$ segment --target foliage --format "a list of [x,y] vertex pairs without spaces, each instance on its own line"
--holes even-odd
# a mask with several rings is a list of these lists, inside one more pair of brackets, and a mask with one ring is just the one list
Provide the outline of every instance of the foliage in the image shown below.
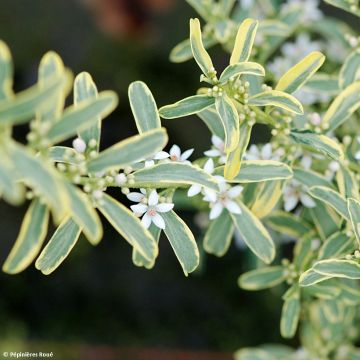
[[[206,22],[202,32],[199,19],[190,19],[190,37],[175,47],[170,54],[171,60],[179,63],[194,58],[200,69],[200,81],[205,84],[190,96],[159,109],[148,86],[139,80],[129,86],[129,100],[139,134],[100,151],[101,122],[117,105],[117,95],[110,91],[98,92],[90,74],[82,73],[73,78],[56,53],[48,52],[40,62],[38,81],[33,87],[15,94],[12,89],[12,64],[10,52],[4,43],[0,43],[0,196],[12,205],[30,202],[16,241],[3,266],[3,271],[14,274],[24,271],[36,258],[35,267],[45,274],[50,274],[63,262],[77,242],[81,233],[95,246],[102,239],[102,226],[98,211],[132,247],[134,265],[150,269],[155,265],[161,231],[167,237],[186,276],[199,266],[199,243],[188,226],[174,211],[189,208],[199,214],[208,213],[208,220],[199,224],[203,232],[203,249],[210,254],[224,257],[233,238],[246,244],[258,260],[258,267],[241,275],[238,282],[240,287],[247,290],[260,290],[281,285],[284,302],[279,328],[283,338],[292,338],[298,333],[302,347],[296,350],[280,345],[265,345],[255,349],[241,349],[234,355],[237,360],[258,359],[355,359],[360,357],[360,350],[353,346],[359,335],[356,329],[360,296],[360,197],[358,183],[360,175],[360,141],[359,132],[360,82],[359,39],[346,25],[335,19],[323,17],[314,0],[306,0],[306,6],[296,0],[281,4],[277,1],[187,0]],[[189,161],[193,149],[182,152],[176,144],[164,151],[168,138],[161,119],[175,119],[196,114],[209,128],[213,145],[200,159]],[[207,49],[218,43],[230,54],[229,64],[218,74]],[[272,136],[268,144],[248,146],[257,124],[267,125]],[[27,143],[21,144],[12,137],[13,126],[29,123]],[[357,1],[326,1],[359,16]],[[129,207],[106,193],[108,188],[118,188],[122,199],[126,197],[134,204]],[[284,243],[290,239],[294,244],[291,260],[283,256]],[[50,216],[57,228],[45,246]],[[74,104],[64,109],[65,99],[73,87]],[[75,137],[72,147],[58,144]],[[308,34],[319,40],[311,41]]]

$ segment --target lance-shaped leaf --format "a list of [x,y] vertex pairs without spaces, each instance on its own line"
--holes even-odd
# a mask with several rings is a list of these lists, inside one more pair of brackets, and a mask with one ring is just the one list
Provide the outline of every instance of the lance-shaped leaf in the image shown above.
[[327,276],[332,277],[336,277],[352,279],[360,279],[360,263],[350,260],[326,259],[328,260],[322,260],[318,262],[313,265],[313,270],[318,273]]
[[[38,82],[40,87],[46,87],[49,82],[54,78],[58,78],[60,81],[65,75],[65,68],[63,63],[59,55],[52,51],[45,54],[41,60],[39,67]],[[40,122],[44,122],[49,121],[54,122],[60,115],[63,109],[65,101],[65,98],[70,89],[70,85],[68,88],[64,89],[59,88],[58,93],[50,100],[47,103],[41,111],[37,111],[36,117],[36,121]]]
[[61,91],[66,88],[71,81],[71,75],[67,72],[65,72],[63,77],[55,77],[48,81],[46,85],[42,86],[38,83],[24,91],[17,93],[16,97],[3,100],[0,101],[0,125],[14,125],[24,123],[30,120],[37,112],[47,108],[48,102]]
[[357,200],[353,198],[349,198],[347,201],[348,211],[349,213],[352,226],[354,232],[358,243],[360,246],[360,202]]
[[29,266],[38,254],[45,239],[47,233],[49,216],[49,212],[46,205],[42,204],[39,199],[34,199],[26,213],[21,226],[19,234],[13,247],[2,268],[5,273],[14,274],[21,272]]
[[190,4],[201,17],[206,20],[210,20],[209,19],[212,13],[212,3],[206,0],[186,0],[187,3]]
[[158,112],[156,103],[152,94],[149,88],[145,83],[140,81],[136,81],[129,85],[128,93],[130,104],[135,120],[138,131],[141,133],[151,130],[156,129],[161,127],[161,124]]
[[269,267],[264,267],[254,270],[245,273],[239,277],[238,281],[238,285],[242,288],[246,290],[260,290],[270,288],[275,286],[285,281],[287,276],[284,267],[280,266],[273,266]]
[[332,258],[338,258],[345,255],[350,253],[354,250],[355,246],[354,238],[348,236],[343,232],[337,232],[333,234],[324,242],[319,251],[318,260],[322,260]]
[[165,129],[160,128],[139,135],[133,136],[114,145],[99,154],[96,158],[90,160],[87,164],[89,172],[96,172],[122,168],[145,159],[151,157],[158,152],[163,149],[168,139]]
[[[241,162],[241,168],[239,173],[233,178],[228,180],[228,182],[233,183],[251,183],[267,181],[276,180],[287,179],[291,178],[293,174],[292,170],[287,164],[272,160],[245,160]],[[222,167],[216,169],[215,173],[221,173]]]
[[355,176],[347,167],[342,164],[340,164],[340,168],[336,173],[336,181],[341,195],[346,198],[354,198],[358,200],[359,200],[359,189],[358,182],[355,177]]
[[241,168],[242,159],[250,140],[252,130],[252,126],[247,123],[248,122],[243,122],[240,126],[239,130],[240,134],[238,143],[235,149],[227,154],[226,164],[223,171],[224,173],[224,177],[229,181],[231,181],[238,176]]
[[168,163],[161,163],[154,166],[139,170],[131,174],[131,187],[135,188],[148,187],[155,188],[176,187],[187,186],[197,184],[213,190],[218,191],[218,185],[215,179],[210,175],[201,169],[188,164],[185,164],[174,162]]
[[154,260],[158,253],[158,246],[151,234],[142,224],[136,216],[128,209],[126,207],[109,196],[105,194],[97,206],[99,210],[114,228],[122,236],[143,256],[150,261]]
[[194,58],[205,76],[208,76],[214,69],[212,61],[209,55],[205,49],[202,40],[202,36],[200,24],[199,20],[196,18],[194,19],[190,19],[190,39],[191,47]]
[[78,132],[82,132],[92,126],[97,125],[99,117],[103,118],[110,114],[116,108],[118,100],[116,93],[109,91],[104,91],[99,94],[97,98],[85,100],[78,104],[67,108],[61,118],[50,129],[47,135],[47,139],[52,143],[61,142],[74,135]]
[[65,182],[64,187],[67,196],[69,200],[69,206],[71,210],[71,216],[74,221],[81,227],[83,232],[89,241],[94,245],[98,244],[102,237],[103,233],[101,222],[96,212],[93,208],[92,204],[88,197],[80,190],[76,187],[69,183]]
[[359,7],[352,7],[352,5],[356,3],[354,3],[350,1],[344,0],[324,0],[325,2],[334,6],[342,9],[355,15],[360,16],[360,11]]
[[333,299],[337,298],[341,293],[341,288],[340,290],[339,282],[335,279],[329,279],[320,283],[305,287],[303,287],[303,291],[305,291],[305,293],[317,298],[326,300]]
[[293,167],[294,179],[296,180],[306,187],[317,186],[325,186],[330,188],[334,188],[334,185],[324,176],[314,171],[296,167],[294,169]]
[[284,182],[277,180],[275,181],[269,181],[262,183],[260,187],[256,190],[255,199],[251,207],[251,212],[257,217],[261,219],[265,217],[272,212],[276,205],[279,201],[282,195],[282,190]]
[[290,134],[291,138],[297,143],[307,145],[311,147],[316,151],[318,151],[331,158],[336,160],[345,158],[341,146],[337,142],[330,138],[324,135],[317,134],[307,130],[293,130]]
[[164,231],[184,272],[186,276],[191,272],[196,269],[199,263],[199,251],[194,237],[191,231],[185,223],[174,211],[169,211],[171,212],[161,213],[166,225]]
[[259,64],[254,62],[240,62],[229,66],[225,68],[220,77],[219,81],[223,84],[225,83],[230,79],[236,76],[238,76],[242,74],[248,74],[258,76],[265,76],[265,71],[263,67]]
[[343,217],[348,220],[350,220],[348,211],[347,206],[346,199],[341,196],[338,192],[329,188],[322,186],[314,186],[309,189],[309,193],[315,198],[322,201],[330,206],[338,213]]
[[[74,109],[82,104],[95,99],[98,97],[98,91],[96,86],[91,76],[87,72],[83,72],[76,76],[74,83]],[[85,142],[87,145],[92,139],[96,140],[96,151],[99,151],[100,138],[101,134],[101,113],[95,110],[93,118],[88,121],[91,125],[79,133],[79,135]]]
[[299,285],[303,287],[311,286],[323,281],[327,280],[331,278],[331,276],[327,276],[319,273],[313,270],[314,269],[310,269],[301,274],[301,275],[299,279]]
[[336,95],[339,93],[339,89],[338,80],[337,76],[330,75],[323,73],[316,73],[312,78],[308,80],[304,86],[304,88],[316,93],[325,93],[329,95],[330,96]]
[[251,250],[257,256],[266,263],[271,263],[275,256],[275,246],[272,239],[270,235],[258,218],[243,204],[239,203],[240,208],[241,206],[242,214],[230,214],[233,220],[235,225],[242,237],[244,241]]
[[290,112],[297,114],[303,114],[303,108],[300,102],[293,96],[281,91],[277,90],[271,90],[264,92],[260,93],[249,98],[248,105],[261,106],[266,106],[270,105],[281,108]]
[[289,93],[293,93],[298,89],[321,67],[325,60],[325,56],[321,53],[316,50],[308,55],[298,63],[288,70],[280,79],[275,89],[276,90],[283,91]]
[[81,232],[81,228],[70,218],[65,218],[59,226],[41,253],[36,261],[35,266],[40,271],[45,275],[49,275],[50,274],[59,267],[69,254],[77,242]]
[[358,77],[360,73],[360,49],[357,49],[349,55],[346,59],[344,63],[341,68],[339,76],[339,86],[343,89],[344,89],[353,83],[358,80]]
[[70,163],[76,164],[76,155],[78,154],[75,149],[69,147],[61,146],[54,146],[50,148],[49,147],[47,156],[48,155],[50,159],[54,162]]
[[[134,248],[133,247],[132,256],[132,260],[135,266],[141,267],[145,267],[147,269],[151,269],[154,267],[156,258],[155,258],[151,261],[148,260],[144,257]],[[159,241],[161,233],[161,229],[152,223],[149,228],[149,231],[157,243],[159,243]]]
[[194,95],[179,101],[173,104],[164,106],[159,109],[159,113],[162,118],[169,119],[177,118],[199,113],[200,112],[215,104],[215,98],[211,96],[205,95]]
[[198,113],[197,114],[197,115],[206,125],[208,127],[212,134],[217,136],[223,139],[225,138],[224,127],[223,127],[221,119],[215,108],[211,107],[205,109]]
[[359,81],[350,85],[337,96],[328,109],[323,118],[322,123],[328,125],[328,131],[333,131],[350,117],[360,106],[360,83]]
[[230,65],[232,65],[241,62],[248,61],[249,57],[250,57],[255,38],[258,25],[258,21],[248,18],[243,21],[240,26],[239,26],[230,60]]
[[204,248],[207,253],[213,254],[219,257],[223,256],[227,251],[230,245],[232,238],[234,234],[234,227],[232,219],[229,214],[227,210],[223,210],[219,217],[212,221],[211,221],[209,226],[205,234],[203,244]]
[[[176,63],[181,63],[189,60],[193,58],[193,52],[192,54],[191,44],[189,39],[187,39],[182,41],[173,48],[170,53],[170,61]],[[207,49],[217,44],[217,41],[214,36],[212,32],[204,32],[202,37],[204,48]]]
[[299,320],[300,316],[301,307],[300,298],[300,292],[297,285],[293,285],[293,287],[288,290],[287,294],[285,294],[286,297],[283,305],[280,324],[280,329],[281,335],[285,338],[291,338],[295,335]]
[[9,148],[12,159],[17,166],[17,169],[20,175],[20,179],[27,185],[34,190],[35,194],[39,195],[41,199],[47,203],[55,215],[56,221],[60,221],[65,215],[68,208],[67,200],[63,195],[63,185],[62,180],[58,175],[51,164],[46,161],[46,159],[40,157],[36,157],[35,154],[29,151],[24,147],[13,142]]
[[228,152],[234,150],[238,144],[239,140],[239,118],[237,110],[231,99],[225,94],[222,96],[217,97],[215,103],[217,111],[222,121],[225,132],[225,151]]
[[16,205],[20,204],[24,200],[25,196],[25,189],[23,185],[18,182],[18,174],[11,160],[3,148],[0,147],[0,197],[2,197],[11,204]]
[[0,66],[1,70],[0,75],[0,100],[12,97],[13,95],[12,84],[13,86],[13,70],[12,59],[10,51],[7,45],[0,39]]
[[311,226],[308,224],[301,218],[291,213],[286,213],[288,212],[278,210],[273,212],[268,216],[266,218],[266,224],[270,226],[274,230],[279,232],[279,233],[287,235],[296,239],[303,237],[307,233],[311,230]]

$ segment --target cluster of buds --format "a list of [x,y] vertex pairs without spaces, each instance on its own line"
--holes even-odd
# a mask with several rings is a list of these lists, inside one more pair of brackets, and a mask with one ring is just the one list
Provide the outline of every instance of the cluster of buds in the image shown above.
[[248,103],[250,82],[246,81],[242,81],[240,78],[236,77],[231,77],[229,83],[229,89],[232,94],[234,99],[246,105]]
[[285,115],[283,111],[282,112],[275,110],[272,115],[276,120],[274,127],[276,127],[270,131],[273,136],[282,135],[289,136],[289,135],[291,131],[290,126],[293,120],[293,114],[292,114],[288,112],[287,111]]
[[308,121],[305,125],[305,129],[309,129],[317,133],[322,133],[327,131],[329,127],[330,126],[326,123],[323,123],[321,117],[319,113],[315,112],[314,112],[308,115]]
[[30,123],[30,127],[31,131],[27,134],[27,142],[28,140],[30,146],[35,149],[38,150],[47,149],[49,145],[49,143],[46,137],[51,125],[48,121],[41,122],[35,119]]
[[299,276],[298,272],[297,272],[294,264],[292,263],[287,259],[282,259],[281,263],[284,267],[284,274],[286,278],[286,283],[289,285],[293,284],[297,280]]
[[223,91],[222,87],[221,87],[217,85],[213,86],[213,87],[208,89],[208,95],[214,97],[221,97],[223,95]]

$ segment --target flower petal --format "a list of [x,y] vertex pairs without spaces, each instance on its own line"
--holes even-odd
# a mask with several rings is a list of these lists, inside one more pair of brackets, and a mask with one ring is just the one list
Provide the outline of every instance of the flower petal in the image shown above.
[[217,219],[215,218],[219,217],[223,210],[223,206],[222,204],[218,202],[219,203],[215,203],[210,212],[209,216],[210,220]]
[[181,154],[180,159],[182,161],[184,161],[188,159],[192,154],[194,150],[195,149],[189,149],[187,150]]
[[156,190],[152,190],[148,199],[148,202],[149,206],[154,206],[158,204],[159,200],[158,194],[157,194]]
[[231,198],[235,198],[240,195],[243,190],[243,187],[239,185],[237,186],[235,186],[231,188],[227,191],[228,196]]
[[306,207],[311,208],[316,207],[316,204],[312,197],[310,195],[303,193],[301,193],[300,196],[301,203]]
[[204,166],[204,171],[209,174],[211,174],[213,172],[214,168],[214,163],[212,159],[208,159]]
[[132,211],[136,214],[141,215],[145,213],[147,211],[148,207],[147,205],[143,204],[137,204],[135,205],[131,205],[130,207]]
[[154,159],[158,160],[162,160],[168,158],[169,158],[170,154],[164,151],[162,151],[158,152],[156,155],[155,153]]
[[152,220],[155,225],[159,228],[161,229],[165,229],[165,223],[162,217],[158,214],[156,214],[156,215],[152,217]]
[[219,150],[213,149],[212,150],[208,150],[204,152],[204,156],[205,155],[209,157],[217,157],[222,155],[222,154]]
[[156,210],[156,211],[162,213],[170,211],[174,208],[174,204],[172,203],[161,203],[155,206]]
[[171,157],[172,156],[173,156],[179,159],[180,159],[181,153],[180,147],[178,145],[174,144],[171,148],[169,152]]
[[200,193],[201,191],[201,186],[196,184],[192,185],[188,190],[187,195],[188,197],[192,197]]
[[225,206],[228,211],[235,214],[241,214],[242,212],[240,207],[236,202],[231,200],[227,200],[225,203]]
[[284,208],[286,211],[290,211],[294,209],[296,206],[299,200],[297,196],[295,195],[291,195],[284,198]]
[[135,202],[141,202],[145,197],[145,195],[141,193],[135,192],[130,192],[130,193],[126,195],[129,200]]
[[145,167],[147,168],[153,166],[155,164],[154,160],[145,160]]
[[151,224],[152,220],[150,216],[149,216],[146,212],[144,216],[143,216],[141,221],[145,228],[149,228]]
[[215,191],[210,189],[204,188],[204,193],[205,195],[204,200],[210,202],[216,202],[217,200],[217,193]]
[[261,155],[262,159],[267,160],[271,159],[272,153],[272,147],[270,143],[268,143],[264,145],[261,151]]
[[215,135],[212,135],[211,140],[213,145],[221,151],[223,151],[224,147],[224,141],[219,137]]

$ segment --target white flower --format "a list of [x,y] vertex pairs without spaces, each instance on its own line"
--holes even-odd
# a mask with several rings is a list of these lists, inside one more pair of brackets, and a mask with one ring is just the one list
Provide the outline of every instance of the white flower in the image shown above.
[[152,190],[150,194],[146,204],[141,203],[131,206],[131,210],[138,216],[142,216],[142,222],[145,228],[149,228],[152,222],[153,223],[160,229],[165,229],[165,221],[159,213],[164,213],[172,210],[175,204],[171,203],[159,203],[159,197],[156,190]]
[[213,145],[213,149],[204,152],[205,155],[209,157],[219,158],[218,162],[220,163],[218,164],[225,164],[226,162],[226,154],[224,150],[225,146],[224,141],[219,137],[215,135],[211,136],[211,141]]
[[75,140],[74,138],[72,145],[76,152],[81,153],[81,154],[85,152],[87,146],[84,140],[80,138],[76,138]]
[[293,6],[297,6],[299,7],[299,11],[301,11],[301,23],[310,23],[322,19],[323,15],[323,14],[319,8],[319,0],[288,0],[288,2],[283,5],[282,6],[282,12],[285,12],[293,8]]
[[312,208],[316,206],[315,201],[311,197],[311,196],[307,194],[306,190],[297,180],[289,181],[283,191],[284,195],[284,207],[286,211],[290,211],[294,209],[300,201],[305,207]]
[[245,153],[244,158],[248,160],[280,160],[281,156],[285,155],[284,154],[284,150],[280,148],[275,151],[273,151],[271,143],[269,143],[262,145],[264,146],[260,149],[256,144],[251,145],[247,152]]
[[164,151],[161,151],[157,153],[151,158],[149,158],[144,160],[145,162],[144,164],[145,168],[151,167],[151,166],[155,165],[155,160],[163,160],[169,157],[169,155],[168,153]]
[[189,163],[191,162],[187,160],[191,155],[193,153],[194,149],[189,149],[185,151],[182,154],[180,148],[178,145],[174,144],[171,148],[169,152],[169,156],[171,161],[181,162],[185,163]]
[[[199,194],[203,190],[204,193],[206,197],[213,200],[214,202],[216,199],[216,191],[205,188],[198,184],[194,184],[189,188],[187,193],[188,197],[192,197]],[[213,173],[214,167],[214,163],[212,159],[208,159],[203,168],[206,173],[211,174]]]
[[220,191],[216,195],[215,201],[210,201],[212,200],[205,196],[204,200],[212,203],[212,206],[209,217],[211,220],[215,219],[220,216],[225,207],[229,212],[236,214],[241,214],[241,209],[237,202],[233,200],[241,194],[243,187],[239,186],[230,187],[225,181],[221,181],[219,184]]

